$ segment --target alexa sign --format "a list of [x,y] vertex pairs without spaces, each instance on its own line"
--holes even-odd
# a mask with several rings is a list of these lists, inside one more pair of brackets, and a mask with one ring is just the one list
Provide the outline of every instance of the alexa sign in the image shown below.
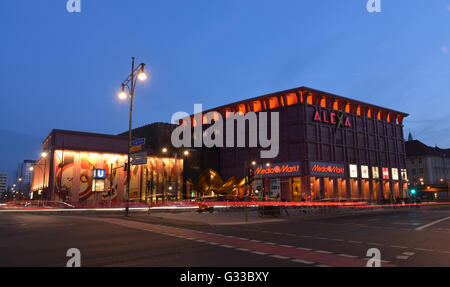
[[326,110],[322,110],[316,109],[315,113],[314,120],[315,121],[323,123],[327,123],[333,125],[334,125],[338,128],[345,127],[351,127],[351,122],[348,116],[343,112],[342,111],[332,112]]

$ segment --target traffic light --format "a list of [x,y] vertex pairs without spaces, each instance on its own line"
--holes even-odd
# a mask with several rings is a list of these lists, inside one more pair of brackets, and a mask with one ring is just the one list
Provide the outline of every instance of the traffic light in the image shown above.
[[249,167],[247,176],[248,180],[248,184],[251,184],[254,180],[254,169],[252,168],[250,168]]

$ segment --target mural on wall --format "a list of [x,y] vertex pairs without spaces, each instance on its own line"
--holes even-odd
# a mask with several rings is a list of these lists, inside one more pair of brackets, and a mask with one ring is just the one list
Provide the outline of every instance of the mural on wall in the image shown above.
[[106,164],[105,168],[106,172],[105,186],[106,191],[102,193],[102,200],[110,200],[114,202],[118,201],[120,172],[123,170],[126,157],[117,155],[104,155],[104,161]]
[[[108,154],[72,151],[68,150],[57,150],[54,155],[53,168],[54,172],[52,189],[54,193],[52,199],[58,201],[92,201],[117,202],[126,200],[126,171],[123,169],[126,162],[126,155],[116,154]],[[148,163],[145,165],[131,166],[130,195],[130,201],[155,201],[164,199],[181,199],[183,166],[182,158],[177,161],[179,171],[175,171],[175,160],[170,158],[162,158],[148,157]],[[105,169],[104,186],[104,191],[93,192],[93,175],[94,169]],[[33,180],[35,191],[42,189],[43,173],[48,180],[48,173],[44,173],[44,165],[41,170],[35,170]],[[175,191],[175,181],[177,177],[178,185],[178,195]]]
[[72,189],[74,169],[74,152],[67,151],[69,152],[55,151],[55,169],[56,173],[55,180],[55,200],[61,200],[63,201],[72,200]]

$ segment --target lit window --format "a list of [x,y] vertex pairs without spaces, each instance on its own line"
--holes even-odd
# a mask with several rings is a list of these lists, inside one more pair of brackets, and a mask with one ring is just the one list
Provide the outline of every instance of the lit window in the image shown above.
[[291,93],[286,96],[287,102],[288,107],[290,105],[298,104],[297,103],[297,95],[295,93]]

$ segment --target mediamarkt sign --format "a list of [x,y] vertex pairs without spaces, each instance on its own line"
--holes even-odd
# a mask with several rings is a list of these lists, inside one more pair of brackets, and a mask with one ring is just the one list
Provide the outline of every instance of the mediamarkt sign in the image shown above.
[[260,166],[255,170],[254,175],[255,173],[255,178],[262,177],[271,177],[294,176],[300,176],[301,172],[300,168],[301,164],[300,162],[290,162],[286,163],[283,163],[273,164],[269,167],[264,167]]
[[310,162],[310,172],[312,176],[331,177],[345,177],[345,168],[343,164],[339,164],[323,162]]
[[322,110],[316,109],[315,113],[314,120],[315,121],[323,123],[326,123],[337,126],[337,128],[344,127],[352,127],[351,122],[348,116],[342,111],[331,112],[326,110]]

